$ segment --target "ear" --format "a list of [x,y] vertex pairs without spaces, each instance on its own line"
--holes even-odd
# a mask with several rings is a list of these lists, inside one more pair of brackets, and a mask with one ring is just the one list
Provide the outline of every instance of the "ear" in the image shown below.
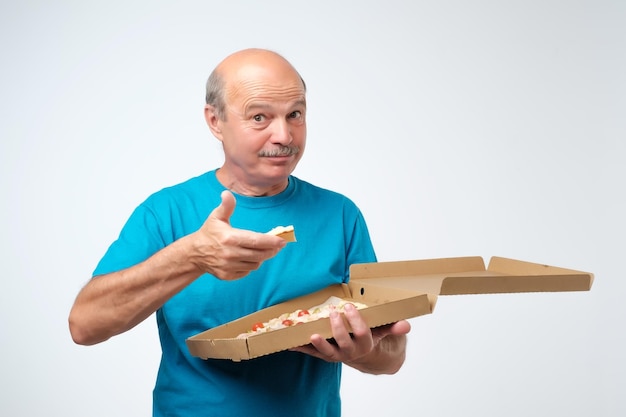
[[222,141],[222,131],[221,126],[222,122],[216,113],[214,107],[207,104],[204,109],[204,114],[206,122],[213,135],[219,140]]

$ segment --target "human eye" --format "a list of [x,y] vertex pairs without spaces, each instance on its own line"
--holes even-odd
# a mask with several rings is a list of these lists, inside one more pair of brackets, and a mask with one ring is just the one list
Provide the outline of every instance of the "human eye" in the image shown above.
[[302,116],[302,112],[298,110],[291,112],[288,116],[288,118],[293,119],[300,119]]
[[252,117],[252,119],[256,122],[263,122],[265,120],[265,116],[261,114],[257,114]]

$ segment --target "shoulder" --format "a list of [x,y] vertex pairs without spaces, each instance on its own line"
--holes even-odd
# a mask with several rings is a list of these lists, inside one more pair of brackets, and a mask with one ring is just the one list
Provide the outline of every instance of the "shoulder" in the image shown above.
[[221,192],[211,179],[214,178],[214,171],[210,171],[188,179],[173,185],[167,186],[149,195],[143,204],[154,205],[162,204],[172,200],[180,202],[187,200],[196,200],[200,197],[205,198],[208,196],[215,195],[219,196]]
[[294,176],[290,177],[294,180],[298,192],[311,197],[322,200],[326,203],[331,202],[344,204],[356,207],[356,204],[347,196],[339,192],[318,186]]

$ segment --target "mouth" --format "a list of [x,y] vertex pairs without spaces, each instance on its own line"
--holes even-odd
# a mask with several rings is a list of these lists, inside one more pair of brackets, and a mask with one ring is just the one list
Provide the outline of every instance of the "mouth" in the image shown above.
[[266,161],[270,165],[275,167],[284,166],[291,166],[295,159],[295,155],[288,154],[290,155],[285,155],[265,156],[261,158]]

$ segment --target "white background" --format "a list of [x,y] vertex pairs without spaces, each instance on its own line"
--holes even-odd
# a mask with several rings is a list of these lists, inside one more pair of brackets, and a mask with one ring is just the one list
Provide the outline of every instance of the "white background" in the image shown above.
[[345,369],[343,392],[345,416],[414,415],[449,416],[626,416],[626,344],[624,295],[626,140],[626,3],[622,1],[314,1],[77,1],[3,1],[0,7],[1,88],[0,163],[2,286],[0,293],[0,416],[148,416],[160,352],[153,316],[134,330],[91,348],[72,344],[66,318],[74,297],[134,207],[150,193],[220,165],[221,148],[205,126],[202,114],[205,81],[212,68],[227,54],[250,46],[274,49],[292,61],[309,85],[308,149],[295,175],[350,196],[364,211],[381,261],[462,256],[503,256],[596,273],[591,292],[442,297],[433,315],[413,319],[406,365],[396,376],[373,377]]

